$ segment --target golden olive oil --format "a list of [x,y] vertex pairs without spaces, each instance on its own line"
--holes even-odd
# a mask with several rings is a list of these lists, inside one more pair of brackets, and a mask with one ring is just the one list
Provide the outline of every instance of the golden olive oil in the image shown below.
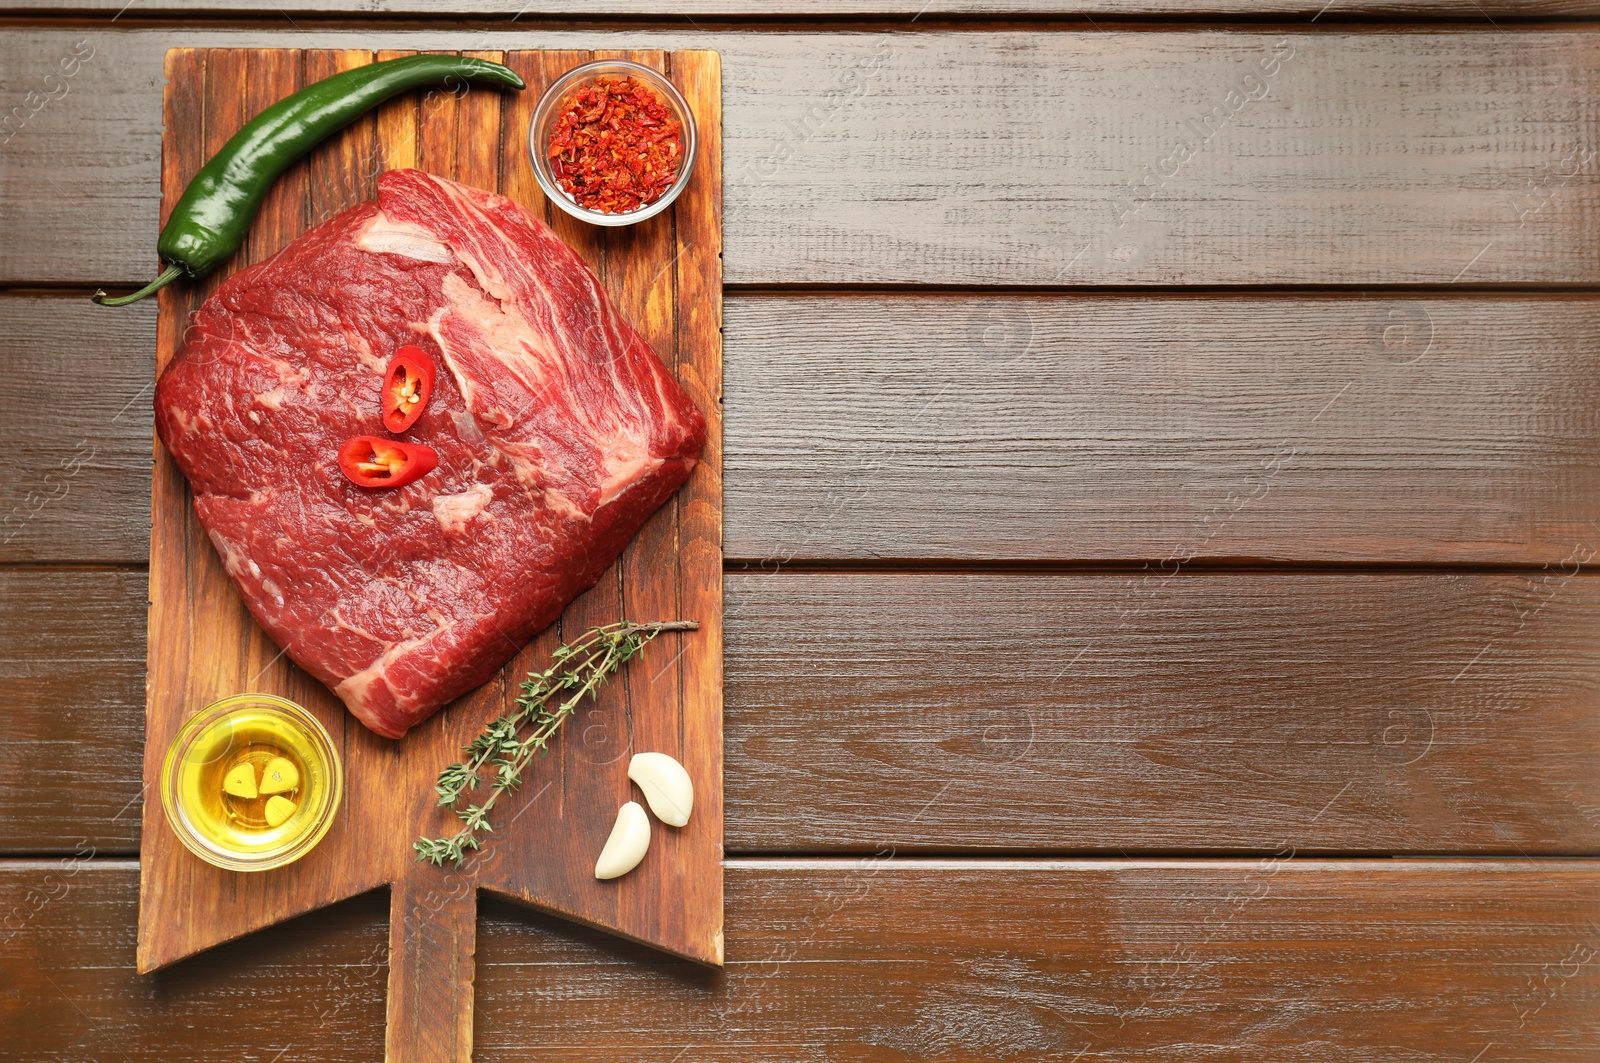
[[183,729],[169,754],[165,795],[172,824],[188,847],[211,862],[241,870],[280,866],[300,856],[325,833],[339,798],[338,762],[325,731],[297,705],[263,696],[241,696],[210,707]]

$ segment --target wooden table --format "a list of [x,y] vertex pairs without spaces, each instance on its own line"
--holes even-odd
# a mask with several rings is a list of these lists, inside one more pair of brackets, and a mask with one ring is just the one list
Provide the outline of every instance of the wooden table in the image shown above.
[[162,0],[158,9],[121,0],[0,1],[0,315],[6,400],[0,442],[0,1058],[23,1060],[371,1060],[381,1055],[387,899],[371,894],[143,978],[134,973],[154,306],[100,311],[84,298],[95,286],[141,282],[154,264],[162,55],[169,46],[715,48],[724,52],[726,141],[727,961],[721,975],[513,907],[487,904],[479,931],[477,1059],[1593,1061],[1600,1051],[1600,639],[1600,198],[1600,1],[1564,0],[680,0],[637,23],[624,0]]

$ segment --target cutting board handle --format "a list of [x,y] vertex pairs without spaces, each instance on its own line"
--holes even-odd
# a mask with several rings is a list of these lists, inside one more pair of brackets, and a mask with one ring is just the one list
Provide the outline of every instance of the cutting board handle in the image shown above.
[[412,872],[403,875],[391,885],[391,902],[386,1047],[386,1063],[469,1063],[472,1051],[477,888],[467,875],[442,874],[431,868],[432,874]]

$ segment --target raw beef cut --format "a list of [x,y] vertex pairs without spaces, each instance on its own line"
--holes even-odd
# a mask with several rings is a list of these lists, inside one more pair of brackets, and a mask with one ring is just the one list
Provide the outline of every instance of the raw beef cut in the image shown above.
[[[617,313],[593,273],[548,228],[507,199],[411,169],[382,174],[377,198],[317,226],[272,259],[227,279],[198,311],[156,394],[156,429],[192,486],[196,511],[253,616],[296,662],[329,686],[370,730],[396,738],[456,697],[482,683],[609,566],[644,522],[689,476],[705,439],[706,420],[645,342]],[[367,490],[348,481],[335,463],[340,444],[355,435],[382,435],[379,383],[393,351],[408,343],[424,348],[439,367],[435,390],[423,415],[402,438],[435,448],[439,467],[409,487]]]

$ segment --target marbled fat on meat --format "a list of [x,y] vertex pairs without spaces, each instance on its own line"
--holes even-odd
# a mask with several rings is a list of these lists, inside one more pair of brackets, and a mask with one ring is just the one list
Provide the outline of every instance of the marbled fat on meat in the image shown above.
[[[410,169],[382,174],[377,197],[305,233],[276,257],[232,276],[204,303],[156,390],[156,422],[160,438],[191,483],[196,511],[253,616],[297,663],[333,689],[364,725],[394,738],[487,679],[611,564],[644,522],[689,476],[705,439],[706,420],[642,338],[619,316],[590,269],[548,229],[508,199]],[[432,354],[440,373],[428,409],[403,438],[435,448],[439,469],[403,489],[362,489],[344,479],[334,458],[352,435],[382,435],[378,388],[390,355],[407,343]]]

